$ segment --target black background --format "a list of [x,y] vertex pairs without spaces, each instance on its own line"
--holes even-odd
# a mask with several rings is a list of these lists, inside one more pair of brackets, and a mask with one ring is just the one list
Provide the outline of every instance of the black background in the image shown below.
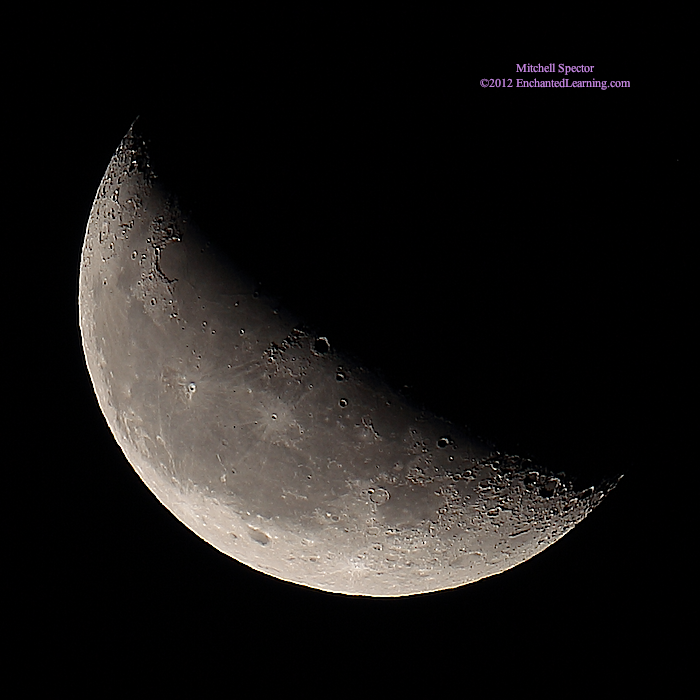
[[[591,55],[494,57],[464,71],[464,56],[435,56],[417,46],[389,49],[288,46],[212,52],[143,40],[105,58],[93,43],[66,62],[61,50],[16,78],[25,97],[8,133],[19,147],[18,180],[31,205],[23,227],[22,255],[39,284],[42,313],[32,324],[25,362],[33,401],[24,414],[27,439],[38,457],[22,465],[14,500],[33,517],[16,517],[13,538],[28,563],[17,566],[18,610],[27,646],[43,656],[77,654],[93,663],[123,658],[122,675],[161,651],[172,669],[188,667],[192,653],[218,659],[217,673],[251,674],[247,664],[261,663],[267,675],[288,658],[305,683],[318,683],[325,663],[342,687],[345,675],[363,675],[369,686],[395,674],[458,678],[489,660],[541,680],[563,670],[575,679],[613,669],[643,676],[658,665],[671,675],[684,658],[669,654],[685,586],[672,550],[679,538],[672,510],[685,474],[673,451],[683,425],[676,409],[685,393],[686,311],[683,280],[688,231],[681,226],[684,152],[679,134],[656,128],[650,112],[660,95],[633,61],[605,61]],[[115,148],[137,114],[152,134],[154,161],[221,243],[270,290],[284,297],[339,346],[350,350],[439,413],[469,426],[501,447],[573,476],[583,485],[624,472],[621,483],[597,510],[556,545],[510,572],[455,590],[396,600],[349,598],[288,584],[250,570],[203,543],[160,506],[126,462],[100,413],[83,359],[77,320],[77,267],[87,218],[100,180]],[[515,63],[597,63],[594,78],[632,80],[628,90],[481,89],[479,78],[516,78]],[[20,318],[32,298],[28,292],[16,300]]]

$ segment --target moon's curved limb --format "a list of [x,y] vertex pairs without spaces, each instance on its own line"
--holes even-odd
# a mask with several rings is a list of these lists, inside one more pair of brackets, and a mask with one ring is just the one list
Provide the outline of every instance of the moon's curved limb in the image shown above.
[[153,173],[144,141],[133,125],[113,156],[96,195],[87,227],[80,268],[79,315],[85,357],[99,404],[120,447],[143,481],[166,507],[199,536],[227,555],[278,578],[328,591],[371,596],[401,596],[455,587],[504,571],[542,551],[582,520],[603,497],[610,486],[577,492],[562,475],[555,476],[518,457],[501,454],[448,421],[419,411],[369,372],[338,352],[330,339],[314,337],[269,300],[256,294],[253,285],[209,244]]

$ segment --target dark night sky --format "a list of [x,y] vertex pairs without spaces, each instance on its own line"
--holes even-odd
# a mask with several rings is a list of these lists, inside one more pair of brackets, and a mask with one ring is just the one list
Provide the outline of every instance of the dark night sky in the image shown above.
[[[51,372],[36,384],[51,436],[33,439],[54,457],[51,477],[39,466],[21,484],[26,493],[40,493],[42,525],[27,531],[33,556],[28,584],[36,633],[60,646],[66,628],[76,628],[84,641],[135,633],[155,644],[163,638],[219,640],[223,632],[256,645],[334,644],[347,652],[357,635],[393,653],[414,644],[426,650],[443,638],[457,671],[470,644],[527,655],[530,647],[606,665],[623,656],[638,655],[667,632],[673,597],[665,586],[665,543],[674,536],[664,500],[677,467],[667,461],[674,441],[664,408],[682,396],[683,375],[669,358],[668,337],[683,348],[682,311],[672,304],[683,283],[670,273],[683,263],[684,237],[675,222],[683,152],[674,136],[656,137],[645,114],[651,97],[640,72],[631,90],[483,90],[476,85],[482,74],[436,73],[422,62],[379,70],[371,60],[295,61],[270,56],[218,62],[213,72],[181,60],[155,94],[147,89],[169,62],[158,57],[149,76],[135,78],[137,68],[96,71],[87,60],[43,67],[35,76],[25,122],[35,135],[23,156],[26,188],[38,210],[26,237],[39,235],[46,316],[38,348],[26,360]],[[623,472],[623,481],[593,514],[553,547],[510,572],[460,589],[406,599],[374,600],[332,595],[277,581],[230,560],[197,538],[160,506],[126,462],[99,411],[82,356],[77,320],[77,273],[84,229],[97,186],[120,139],[138,113],[152,126],[165,169],[264,285],[282,294],[336,339],[440,412],[471,425],[508,451],[530,455],[549,468],[568,471],[584,482]],[[516,59],[478,69],[512,76]],[[609,61],[596,77],[625,78],[622,67]]]

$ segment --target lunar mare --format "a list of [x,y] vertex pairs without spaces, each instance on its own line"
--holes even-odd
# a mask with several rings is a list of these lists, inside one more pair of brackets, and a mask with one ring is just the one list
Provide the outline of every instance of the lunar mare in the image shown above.
[[220,551],[253,568],[287,581],[327,591],[367,596],[401,596],[457,587],[504,571],[538,554],[582,520],[602,499],[608,486],[576,491],[563,475],[551,475],[520,457],[500,453],[451,422],[420,410],[334,346],[333,339],[313,335],[263,294],[209,243],[153,171],[144,140],[133,125],[114,154],[97,192],[87,226],[80,267],[79,320],[87,365],[101,410],[128,461],[160,502],[191,530]]

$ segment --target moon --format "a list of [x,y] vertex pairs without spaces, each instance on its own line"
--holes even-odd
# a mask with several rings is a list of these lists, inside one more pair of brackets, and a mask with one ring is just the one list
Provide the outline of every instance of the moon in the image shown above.
[[335,343],[333,336],[315,331],[275,299],[259,292],[253,280],[202,231],[160,178],[137,120],[119,144],[100,183],[88,221],[79,272],[79,321],[85,358],[98,403],[120,448],[143,482],[172,514],[210,545],[238,561],[279,579],[328,592],[366,596],[405,596],[458,587],[510,569],[549,547],[588,515],[612,487],[609,483],[579,491],[563,473],[552,474],[526,458],[501,452],[460,425],[421,408]]

